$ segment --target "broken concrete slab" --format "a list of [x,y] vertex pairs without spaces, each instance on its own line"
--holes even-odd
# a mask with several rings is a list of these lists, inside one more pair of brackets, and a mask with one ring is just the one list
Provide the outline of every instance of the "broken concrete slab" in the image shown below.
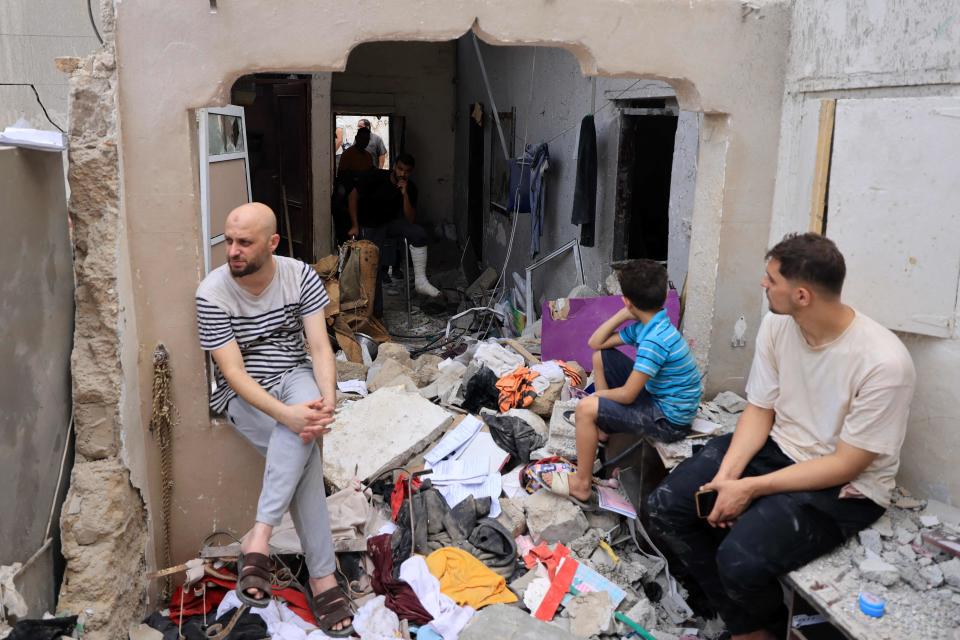
[[548,638],[555,640],[576,640],[577,636],[555,626],[541,621],[516,606],[498,604],[485,607],[476,614],[460,634],[460,640],[541,640]]
[[745,410],[747,405],[747,401],[736,393],[728,390],[719,393],[712,401],[726,412],[730,413],[739,413]]
[[543,541],[568,543],[584,534],[588,527],[587,520],[580,508],[565,498],[556,495],[545,489],[541,489],[528,498],[524,505],[528,528],[535,543]]
[[395,387],[381,388],[363,399],[348,404],[338,411],[330,434],[324,437],[324,450],[336,453],[324,457],[324,477],[337,489],[345,487],[354,476],[355,468],[359,479],[367,479],[390,466],[401,466],[439,437],[454,417],[451,413],[416,394],[407,392]]
[[578,399],[554,402],[549,424],[548,439],[543,448],[550,451],[552,455],[559,455],[569,457],[576,457],[576,438],[575,417],[571,414],[569,420],[564,414],[575,410]]
[[568,546],[579,558],[589,558],[598,546],[602,532],[596,529],[588,529],[583,535],[571,541]]
[[893,524],[888,514],[884,514],[870,527],[877,531],[883,538],[890,538],[894,536]]
[[929,565],[921,568],[919,572],[927,583],[929,587],[938,587],[942,585],[944,581],[944,574],[939,565]]
[[565,611],[570,618],[570,632],[576,636],[585,638],[607,632],[611,626],[611,621],[613,609],[609,596],[606,591],[595,591],[574,596],[565,607]]

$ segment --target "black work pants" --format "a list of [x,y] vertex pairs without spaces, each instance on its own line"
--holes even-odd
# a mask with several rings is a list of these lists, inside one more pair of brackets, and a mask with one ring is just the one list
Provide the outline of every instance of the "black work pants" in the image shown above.
[[[713,529],[705,519],[697,518],[694,496],[699,487],[713,479],[730,444],[732,434],[713,439],[693,457],[681,463],[647,499],[651,532],[670,549],[692,579],[697,582],[718,612],[732,635],[767,629],[781,635],[786,628],[786,612],[777,578],[803,565],[838,546],[848,538],[880,517],[884,508],[865,498],[839,498],[840,487],[765,496],[754,501],[730,529]],[[770,438],[746,467],[742,477],[763,475],[794,464]]]

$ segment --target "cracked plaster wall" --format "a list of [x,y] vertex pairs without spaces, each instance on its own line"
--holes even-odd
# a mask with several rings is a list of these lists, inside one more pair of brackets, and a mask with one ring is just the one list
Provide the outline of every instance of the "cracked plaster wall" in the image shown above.
[[[773,244],[786,233],[808,228],[820,99],[890,98],[937,96],[960,96],[960,27],[956,2],[949,0],[915,0],[911,2],[874,2],[870,0],[813,0],[795,4],[781,131],[776,190],[769,242]],[[914,361],[918,376],[907,435],[902,452],[899,481],[918,494],[960,507],[960,475],[955,464],[960,452],[960,439],[956,435],[956,425],[960,420],[960,410],[955,391],[960,382],[957,363],[960,358],[960,339],[900,334]]]

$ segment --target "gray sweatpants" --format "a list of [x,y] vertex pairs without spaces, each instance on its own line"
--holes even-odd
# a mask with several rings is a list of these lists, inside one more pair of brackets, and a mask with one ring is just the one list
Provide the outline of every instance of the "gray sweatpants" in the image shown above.
[[[266,459],[263,481],[257,509],[256,521],[273,526],[279,525],[284,513],[289,509],[304,552],[310,577],[319,578],[333,573],[336,565],[323,481],[322,457],[317,443],[304,444],[299,436],[238,396],[229,401],[226,411],[227,417],[240,434],[252,444]],[[321,398],[311,365],[305,364],[288,371],[269,393],[286,404],[296,404]]]

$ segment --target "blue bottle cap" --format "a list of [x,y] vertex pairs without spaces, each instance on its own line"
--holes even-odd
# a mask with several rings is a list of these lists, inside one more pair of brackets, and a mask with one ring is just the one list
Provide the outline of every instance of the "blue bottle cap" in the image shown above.
[[878,618],[883,616],[885,612],[885,601],[880,597],[867,591],[861,591],[859,595],[859,609],[865,614],[872,617]]

